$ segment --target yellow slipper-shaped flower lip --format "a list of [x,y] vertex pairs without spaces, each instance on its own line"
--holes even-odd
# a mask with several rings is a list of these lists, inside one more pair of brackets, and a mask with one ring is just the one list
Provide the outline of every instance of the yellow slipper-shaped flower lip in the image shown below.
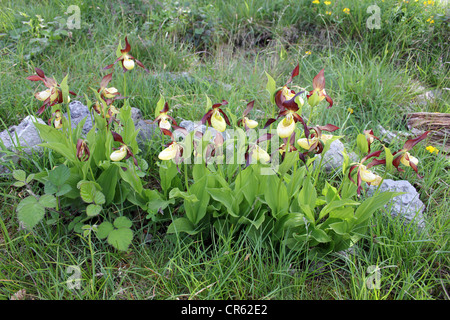
[[280,138],[287,138],[291,136],[295,129],[295,123],[294,119],[291,114],[289,114],[281,121],[280,121],[277,127],[277,134],[278,134]]
[[254,146],[252,153],[252,158],[263,163],[266,163],[270,161],[270,156],[265,150],[261,148],[257,145]]
[[119,149],[111,153],[110,158],[111,161],[120,161],[126,157],[128,152],[128,149],[126,145],[122,145]]
[[170,160],[175,158],[177,154],[179,145],[175,142],[173,142],[170,146],[166,148],[159,153],[158,158],[161,160]]

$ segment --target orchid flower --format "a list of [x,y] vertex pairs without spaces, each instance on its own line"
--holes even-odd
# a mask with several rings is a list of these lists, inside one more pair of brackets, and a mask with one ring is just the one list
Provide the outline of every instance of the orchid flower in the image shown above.
[[228,104],[227,100],[223,100],[222,103],[218,103],[213,105],[211,109],[204,115],[201,121],[203,125],[204,124],[208,121],[209,125],[213,127],[215,129],[220,132],[224,132],[226,128],[226,125],[230,125],[230,122],[227,116],[220,107]]
[[177,125],[177,124],[174,118],[169,115],[168,116],[169,106],[167,102],[166,102],[163,109],[160,111],[160,115],[153,121],[153,123],[157,122],[160,129],[164,129],[169,130],[171,129],[171,125],[169,121],[169,120],[173,123],[171,124]]
[[263,149],[258,145],[261,142],[271,139],[272,135],[273,134],[266,133],[256,140],[254,144],[249,144],[245,153],[246,165],[247,166],[251,163],[253,159],[262,163],[266,163],[270,162],[271,158],[271,156]]
[[131,150],[123,141],[123,139],[118,133],[111,131],[112,135],[113,135],[114,141],[118,142],[121,144],[120,148],[119,148],[111,153],[110,158],[111,161],[115,161],[115,162],[128,159],[128,158],[132,157],[135,165],[138,166],[138,163],[134,155]]
[[316,154],[322,153],[325,144],[327,140],[333,138],[333,135],[327,134],[322,134],[322,131],[332,132],[340,128],[330,124],[323,126],[318,126],[311,128],[313,132],[310,134],[310,138],[306,137],[307,138],[301,138],[297,140],[297,144],[304,149],[308,151],[306,152],[308,153],[314,150]]
[[247,106],[243,113],[243,117],[237,121],[238,126],[243,125],[246,131],[250,129],[253,129],[258,126],[258,122],[254,120],[249,119],[247,116],[253,108],[254,107],[254,103],[255,101],[253,100],[247,104]]
[[[46,107],[50,107],[54,105],[59,104],[63,102],[62,91],[59,85],[55,79],[47,77],[43,71],[39,68],[35,68],[36,75],[32,75],[27,77],[26,79],[32,81],[42,81],[47,88],[46,90],[35,93],[35,98],[43,102],[43,105],[38,109],[37,114],[40,115],[44,112]],[[75,92],[69,91],[70,94],[76,96]]]
[[277,133],[281,139],[289,138],[294,131],[295,130],[296,122],[301,122],[306,128],[306,125],[303,119],[297,112],[303,106],[304,102],[300,95],[304,92],[295,93],[295,91],[287,87],[288,84],[292,82],[293,78],[299,75],[299,65],[297,65],[292,72],[290,77],[284,86],[279,90],[275,94],[275,102],[277,106],[280,110],[276,119],[272,118],[267,121],[264,127],[265,129],[272,123],[276,121],[279,117],[285,117],[277,124]]
[[58,109],[53,113],[51,118],[49,119],[48,124],[49,126],[53,119],[54,128],[58,129],[62,128],[63,115],[61,111]]
[[125,47],[124,49],[120,49],[120,54],[118,54],[118,58],[114,61],[114,63],[104,67],[104,70],[112,68],[116,63],[120,61],[122,66],[123,70],[124,73],[128,71],[133,69],[135,65],[135,63],[142,68],[148,73],[149,71],[142,63],[131,55],[128,53],[131,51],[131,47],[129,43],[128,42],[127,37],[125,37]]
[[380,139],[374,135],[373,130],[364,130],[364,134],[366,137],[368,145],[368,152],[370,153],[371,148],[371,144],[373,143],[375,139],[379,141],[380,141]]
[[328,96],[325,90],[325,86],[324,67],[313,79],[313,90],[310,91],[307,95],[308,102],[311,107],[314,107],[324,99],[330,104],[327,108],[331,108],[333,104],[333,100]]
[[353,171],[357,168],[357,192],[359,196],[361,192],[361,185],[362,181],[366,182],[369,185],[374,185],[376,186],[380,184],[382,180],[381,176],[377,175],[368,169],[376,165],[381,164],[384,162],[374,160],[366,166],[364,162],[373,157],[377,157],[381,154],[382,150],[380,150],[368,154],[358,163],[355,164],[350,167],[348,175],[349,179],[354,183],[355,183],[351,175]]
[[[162,131],[164,135],[166,135],[170,137],[172,141],[164,147],[167,147],[159,153],[158,158],[161,160],[170,160],[174,159],[176,164],[178,165],[181,161],[180,160],[182,156],[184,151],[183,146],[175,141],[175,138],[172,132],[164,128],[161,128],[161,132]],[[186,129],[173,125],[176,130],[181,132],[182,134],[187,135],[188,133]]]
[[423,134],[416,138],[407,140],[404,145],[402,149],[394,153],[393,154],[394,158],[392,164],[396,167],[398,171],[405,171],[401,168],[399,168],[399,165],[402,164],[405,166],[410,167],[415,171],[419,178],[423,178],[418,173],[417,164],[418,166],[419,161],[416,157],[412,156],[409,152],[416,144],[425,139],[430,131],[423,132]]
[[88,160],[90,156],[90,152],[88,147],[86,141],[78,138],[76,147],[77,151],[77,158],[81,161],[86,161]]
[[126,97],[121,96],[117,88],[113,87],[108,87],[108,85],[112,78],[112,73],[105,75],[102,79],[100,83],[100,88],[98,89],[98,93],[100,93],[101,98],[105,101],[107,105],[109,105],[115,100],[119,99],[123,99]]

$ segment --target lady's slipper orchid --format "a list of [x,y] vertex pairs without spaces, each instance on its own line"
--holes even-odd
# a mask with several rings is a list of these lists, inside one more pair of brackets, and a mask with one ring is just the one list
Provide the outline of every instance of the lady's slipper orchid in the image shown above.
[[374,135],[373,130],[364,130],[364,134],[366,137],[368,145],[368,152],[370,153],[371,148],[371,144],[373,143],[375,139],[379,141],[380,141],[380,139]]
[[109,82],[112,80],[112,73],[109,74],[105,75],[102,79],[100,83],[100,87],[98,90],[98,92],[103,100],[106,102],[106,105],[110,105],[114,100],[120,99],[124,99],[126,97],[121,96],[117,88],[113,87],[108,87]]
[[76,147],[77,151],[77,158],[81,161],[86,161],[88,160],[90,156],[90,152],[88,147],[86,141],[78,138]]
[[120,61],[123,69],[123,73],[133,69],[136,63],[139,67],[143,68],[146,72],[150,71],[138,60],[128,53],[131,51],[131,47],[129,43],[128,42],[127,37],[125,37],[125,47],[124,49],[120,49],[120,53],[121,53],[118,57],[114,62],[114,63],[107,66],[103,69],[109,69],[113,67],[116,63]]
[[[177,124],[174,118],[169,115],[168,114],[169,110],[169,106],[167,102],[166,102],[163,109],[160,111],[160,115],[153,121],[153,123],[157,122],[160,129],[164,129],[169,130],[171,129],[171,123],[176,126]],[[169,121],[170,119],[170,123]]]
[[270,162],[271,158],[271,156],[263,149],[259,146],[259,143],[265,141],[269,140],[272,138],[272,134],[266,133],[256,140],[254,144],[249,144],[245,153],[246,165],[247,167],[253,160],[253,159],[262,163],[266,163]]
[[137,160],[129,147],[123,142],[123,138],[118,133],[111,131],[112,135],[113,135],[114,141],[118,142],[122,145],[118,149],[118,150],[113,151],[110,156],[110,160],[115,162],[128,159],[128,158],[132,157],[135,165],[138,166],[138,164]]
[[[47,77],[43,71],[39,68],[35,68],[36,75],[32,75],[26,78],[27,80],[34,81],[42,81],[48,89],[36,93],[35,96],[36,99],[43,102],[43,105],[38,109],[37,114],[40,115],[44,112],[46,107],[50,107],[54,105],[62,103],[63,101],[62,91],[58,83],[52,78]],[[70,90],[69,93],[75,96],[76,94]]]
[[308,102],[311,107],[314,107],[324,99],[330,104],[327,108],[331,108],[333,104],[333,100],[328,96],[325,90],[325,86],[324,67],[313,79],[313,90],[310,91],[307,96]]
[[315,153],[318,154],[322,153],[325,144],[329,139],[333,138],[333,135],[326,134],[322,134],[322,131],[332,132],[340,128],[339,127],[329,124],[325,126],[318,126],[311,128],[313,132],[311,133],[309,138],[301,138],[297,140],[297,144],[308,152],[315,150]]
[[[172,141],[164,147],[167,147],[159,153],[158,158],[161,160],[174,160],[177,165],[181,162],[181,158],[184,150],[182,145],[176,142],[173,133],[167,129],[161,128],[161,132],[162,131],[164,135],[166,135],[170,137]],[[187,135],[188,133],[186,129],[176,126],[174,126],[174,128],[182,133],[182,134]]]
[[244,125],[245,130],[253,129],[258,126],[258,122],[254,120],[249,119],[247,116],[253,108],[254,107],[254,103],[255,101],[254,100],[248,103],[246,108],[244,111],[243,116],[242,118],[238,120],[237,124],[240,126],[240,125]]
[[413,169],[420,178],[422,178],[418,173],[418,169],[417,164],[418,166],[419,161],[416,157],[412,156],[409,152],[415,145],[426,138],[430,131],[426,131],[420,136],[413,139],[410,139],[406,141],[402,149],[394,153],[393,154],[394,158],[392,164],[396,167],[398,171],[405,171],[401,168],[399,168],[399,165],[402,164]]
[[204,115],[201,121],[203,125],[204,124],[208,121],[209,125],[213,127],[215,129],[220,132],[224,132],[226,128],[227,125],[230,125],[230,122],[227,116],[220,107],[225,105],[229,103],[225,100],[223,100],[222,103],[218,103],[213,105],[211,109]]
[[128,148],[126,145],[122,145],[118,150],[112,152],[110,156],[110,159],[113,161],[120,161],[124,159],[128,154]]
[[51,125],[52,120],[54,125],[54,126],[57,130],[58,129],[62,128],[63,115],[61,111],[58,109],[53,113],[51,118],[48,121],[48,125]]
[[378,175],[377,175],[368,169],[376,165],[382,164],[385,162],[375,159],[370,163],[366,166],[364,162],[373,157],[377,157],[381,154],[381,150],[367,154],[360,162],[355,164],[350,167],[348,175],[349,179],[354,183],[355,183],[351,175],[353,171],[357,168],[357,193],[359,197],[361,190],[361,185],[362,181],[366,182],[369,185],[379,185],[383,179]]

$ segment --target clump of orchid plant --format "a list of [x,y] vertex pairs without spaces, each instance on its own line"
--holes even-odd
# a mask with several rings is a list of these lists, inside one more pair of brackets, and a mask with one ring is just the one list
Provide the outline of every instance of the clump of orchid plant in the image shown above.
[[223,101],[220,103],[213,104],[210,110],[208,110],[201,120],[202,124],[205,124],[206,122],[215,129],[220,132],[224,132],[226,128],[227,125],[231,125],[228,117],[225,113],[221,108],[229,103],[225,100],[221,100]]
[[[64,101],[62,93],[62,89],[55,79],[46,76],[44,72],[40,68],[35,68],[36,75],[32,75],[27,77],[26,79],[32,81],[42,81],[47,88],[46,90],[38,92],[34,95],[36,99],[43,102],[43,105],[38,109],[37,114],[40,115],[45,111],[46,107],[51,107],[55,105],[63,103]],[[73,91],[69,91],[69,93],[75,96],[77,95]],[[71,98],[67,97],[68,101]]]

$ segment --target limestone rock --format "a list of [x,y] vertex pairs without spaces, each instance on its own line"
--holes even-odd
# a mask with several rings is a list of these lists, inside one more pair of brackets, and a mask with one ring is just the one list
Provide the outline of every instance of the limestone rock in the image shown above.
[[[395,181],[391,179],[385,179],[380,187],[380,192],[388,191],[401,192],[405,192],[405,194],[395,197],[384,207],[390,211],[392,217],[397,217],[404,220],[405,225],[406,224],[413,222],[421,229],[425,226],[425,221],[423,215],[423,213],[425,206],[419,197],[420,195],[412,185],[406,180]],[[370,186],[368,190],[368,196],[372,195],[375,191],[377,187],[375,186]]]

